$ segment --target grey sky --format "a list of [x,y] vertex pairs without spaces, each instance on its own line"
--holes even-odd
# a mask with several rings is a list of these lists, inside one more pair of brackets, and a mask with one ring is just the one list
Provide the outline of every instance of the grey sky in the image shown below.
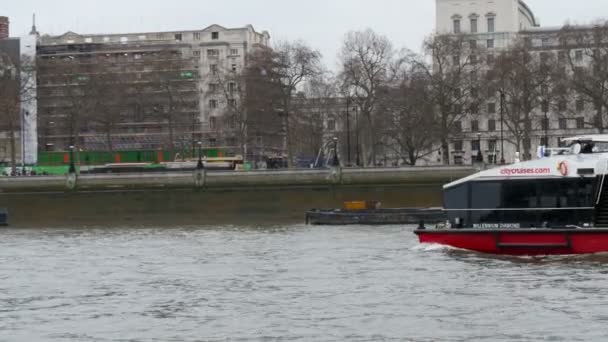
[[[268,30],[274,40],[289,39],[301,39],[322,52],[329,68],[335,68],[336,58],[344,34],[349,31],[369,27],[389,37],[397,47],[406,47],[415,51],[419,50],[422,40],[432,32],[434,25],[434,0],[223,0],[107,0],[103,1],[69,0],[5,0],[0,2],[0,15],[9,16],[11,21],[11,36],[26,34],[31,26],[31,14],[36,12],[38,28],[42,33],[59,34],[69,30],[79,33],[128,32],[201,29],[215,23],[228,27],[239,27],[250,23],[259,31]],[[526,0],[543,26],[561,25],[567,20],[573,23],[584,23],[608,16],[608,0]]]

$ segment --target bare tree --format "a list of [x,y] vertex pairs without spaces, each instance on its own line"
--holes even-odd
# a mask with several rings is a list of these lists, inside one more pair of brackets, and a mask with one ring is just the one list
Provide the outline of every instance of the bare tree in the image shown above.
[[158,95],[154,100],[154,111],[158,117],[166,123],[168,130],[168,138],[167,145],[168,151],[174,153],[177,145],[182,145],[182,149],[187,144],[192,142],[192,136],[187,133],[191,133],[193,117],[184,115],[184,109],[190,106],[187,104],[192,100],[190,96],[195,96],[197,89],[192,81],[196,78],[198,74],[194,69],[192,60],[183,56],[179,51],[173,50],[166,50],[156,53],[157,58],[148,64],[150,71],[150,77],[148,86],[155,90]]
[[21,98],[23,91],[19,76],[19,66],[18,62],[13,60],[8,54],[0,53],[0,125],[2,130],[8,135],[10,155],[10,163],[13,174],[16,170],[16,136],[15,132],[20,126],[20,118]]
[[102,61],[97,61],[91,73],[88,86],[91,103],[90,115],[92,123],[100,127],[105,137],[107,151],[111,153],[115,150],[113,142],[113,135],[121,121],[122,116],[121,114],[127,106],[127,100],[131,95],[126,83],[127,74],[117,72],[112,72],[110,65]]
[[555,56],[548,52],[535,52],[527,39],[519,39],[509,48],[496,57],[495,62],[487,75],[489,83],[488,87],[491,97],[503,96],[504,108],[504,124],[511,135],[506,139],[516,146],[518,151],[523,151],[523,159],[531,159],[530,140],[533,129],[537,129],[536,123],[540,121],[540,113],[547,112],[551,102],[554,98],[554,90],[558,91],[557,78],[559,74],[555,68]]
[[293,107],[294,118],[291,121],[291,126],[292,138],[296,154],[303,156],[314,158],[327,139],[335,137],[340,138],[342,150],[346,149],[346,133],[343,114],[345,109],[343,99],[339,98],[335,80],[331,76],[328,72],[324,72],[306,82],[303,88],[303,91],[299,93]]
[[480,76],[485,53],[481,47],[477,47],[475,42],[463,35],[436,35],[427,39],[424,44],[425,55],[412,55],[409,60],[414,66],[416,73],[424,74],[429,81],[427,88],[430,96],[435,105],[439,123],[439,135],[443,160],[446,165],[450,164],[449,151],[449,142],[452,137],[460,133],[457,124],[468,116],[475,114],[479,101]]
[[320,65],[321,53],[311,48],[302,41],[289,42],[279,42],[275,47],[276,60],[274,74],[279,77],[280,83],[282,108],[280,108],[284,122],[285,137],[284,148],[287,152],[287,159],[289,168],[293,167],[293,145],[290,128],[292,104],[293,99],[297,92],[300,85],[307,80],[319,74],[321,70]]
[[381,87],[388,82],[394,51],[391,43],[387,37],[380,35],[369,29],[366,30],[349,32],[346,36],[339,56],[341,64],[340,76],[344,87],[349,95],[353,99],[366,123],[366,138],[363,145],[364,165],[376,165],[377,148],[380,142],[380,134],[376,127],[382,122],[376,119],[377,110]]
[[388,125],[384,132],[385,145],[403,160],[405,164],[414,166],[420,160],[435,152],[434,147],[437,141],[438,133],[440,128],[436,119],[435,108],[431,95],[428,91],[430,81],[425,74],[417,73],[410,68],[405,68],[399,72],[396,81],[382,93],[381,111],[386,113]]
[[244,74],[235,70],[231,70],[221,69],[218,73],[207,91],[210,94],[219,94],[225,107],[225,111],[220,129],[223,135],[233,137],[238,146],[239,152],[246,162],[248,155],[248,133],[249,121],[248,110],[246,100],[247,79]]
[[[312,49],[301,42],[284,42],[278,44],[275,49],[261,46],[255,49],[248,57],[248,64],[246,69],[243,73],[246,89],[243,106],[246,107],[248,132],[249,139],[254,138],[258,154],[268,153],[267,146],[276,152],[281,151],[287,152],[288,166],[293,166],[293,146],[291,136],[291,114],[294,100],[298,89],[302,83],[318,74],[320,69],[320,53]],[[276,149],[276,139],[282,137],[282,149]],[[265,140],[261,147],[259,140]]]
[[[594,119],[588,124],[603,133],[605,129],[606,116],[608,112],[608,22],[603,22],[590,27],[575,27],[567,25],[563,27],[559,34],[561,49],[561,62],[567,65],[562,75],[568,75],[571,89],[579,96],[578,100],[586,101],[591,103],[595,111]],[[567,101],[568,95],[570,99],[572,94],[564,90],[564,105]],[[580,112],[580,108],[575,108],[576,112]]]
[[91,66],[80,63],[71,56],[67,56],[59,58],[51,58],[47,57],[38,59],[37,64],[39,74],[44,83],[54,84],[57,87],[46,87],[39,90],[39,97],[56,99],[55,103],[63,109],[57,118],[62,131],[67,133],[67,145],[73,145],[76,151],[80,150],[81,144],[80,138],[83,130],[90,124],[89,120],[92,109],[96,101],[92,95],[94,94],[91,79]]

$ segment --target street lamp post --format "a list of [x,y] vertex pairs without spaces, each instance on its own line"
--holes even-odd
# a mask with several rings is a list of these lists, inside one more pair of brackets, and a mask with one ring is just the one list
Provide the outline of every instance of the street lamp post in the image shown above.
[[500,147],[501,153],[501,159],[500,161],[501,165],[505,165],[504,148],[504,106],[505,96],[503,91],[501,89],[500,94],[500,114],[501,126],[500,131],[501,149]]
[[337,144],[338,142],[338,138],[336,137],[333,138],[334,151],[333,166],[337,167],[340,166],[340,162],[339,161]]
[[350,141],[350,122],[349,118],[350,102],[350,97],[346,97],[346,134],[347,154],[347,166],[351,166],[351,160]]
[[477,162],[481,163],[483,162],[483,158],[481,144],[481,133],[477,133],[478,151],[477,157],[476,160]]
[[545,147],[549,147],[549,116],[548,118],[547,113],[549,110],[549,102],[546,100],[544,100],[543,103],[543,112],[545,112],[545,120],[544,124],[545,134]]
[[74,150],[74,146],[72,145],[69,146],[70,151],[70,155],[69,153],[70,158],[69,173],[71,174],[75,174],[76,171],[74,161],[74,156],[73,154]]
[[197,170],[201,170],[204,169],[204,165],[202,159],[202,142],[200,141],[197,143],[198,147],[198,157]]

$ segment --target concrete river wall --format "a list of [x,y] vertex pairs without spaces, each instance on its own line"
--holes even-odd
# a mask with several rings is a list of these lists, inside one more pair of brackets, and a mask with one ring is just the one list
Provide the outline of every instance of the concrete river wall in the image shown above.
[[312,208],[334,208],[349,200],[380,200],[384,207],[420,207],[441,206],[441,185],[473,173],[471,168],[439,168],[360,169],[233,172],[214,172],[82,175],[75,180],[68,177],[42,177],[0,178],[0,207],[8,208],[10,225],[16,227],[71,227],[142,226],[207,225],[226,224],[241,225],[303,222],[305,211]]

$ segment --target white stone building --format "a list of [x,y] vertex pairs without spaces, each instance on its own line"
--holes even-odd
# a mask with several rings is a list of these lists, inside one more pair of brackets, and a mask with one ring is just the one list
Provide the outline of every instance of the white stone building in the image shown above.
[[[436,34],[464,34],[477,41],[477,46],[484,46],[488,55],[498,54],[500,50],[506,48],[519,36],[525,39],[540,53],[553,53],[563,58],[564,52],[560,52],[560,47],[556,38],[562,27],[543,28],[530,8],[521,0],[436,0]],[[509,134],[504,128],[504,151],[500,151],[501,145],[500,134],[501,129],[500,110],[500,101],[494,98],[488,98],[481,106],[478,114],[462,121],[462,134],[454,138],[450,145],[450,164],[470,164],[481,149],[485,162],[495,163],[500,161],[503,152],[507,163],[513,162],[516,157],[517,147],[506,140]],[[590,106],[576,104],[579,113],[566,117],[557,110],[550,108],[547,113],[548,125],[545,131],[544,113],[538,113],[536,122],[531,123],[532,130],[530,141],[524,141],[523,144],[530,144],[532,157],[539,146],[543,145],[546,131],[548,138],[548,146],[557,147],[561,138],[572,135],[597,132],[585,125],[592,115]],[[573,98],[572,103],[578,100]]]

